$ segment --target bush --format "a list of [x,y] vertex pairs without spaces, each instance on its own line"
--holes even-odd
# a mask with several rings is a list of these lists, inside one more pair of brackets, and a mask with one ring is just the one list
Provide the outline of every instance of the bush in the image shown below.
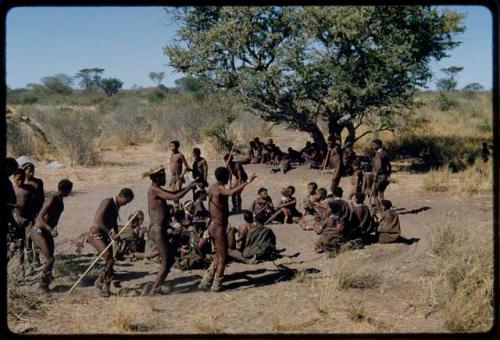
[[59,108],[52,112],[43,112],[43,110],[38,110],[33,112],[45,131],[60,154],[68,157],[73,165],[95,165],[98,161],[97,140],[101,133],[101,122],[97,112],[86,110],[81,110],[77,111],[69,108]]
[[125,101],[111,108],[108,114],[108,122],[106,125],[105,134],[108,139],[113,140],[119,145],[123,146],[136,145],[143,142],[151,141],[150,128],[147,118],[142,113],[146,108],[130,101]]

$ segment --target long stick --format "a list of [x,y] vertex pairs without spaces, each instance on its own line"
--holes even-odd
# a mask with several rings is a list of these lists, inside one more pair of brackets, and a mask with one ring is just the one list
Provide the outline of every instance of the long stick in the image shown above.
[[328,149],[327,154],[325,158],[325,159],[322,169],[321,175],[323,175],[324,171],[326,167],[326,165],[328,161],[328,159],[331,149]]
[[230,152],[229,155],[228,159],[226,163],[226,168],[228,164],[230,159],[231,159],[232,154],[237,143],[239,139],[239,134],[240,136],[241,128],[238,132],[238,133],[232,147]]
[[[115,242],[115,240],[112,240],[106,247],[95,259],[87,269],[80,277],[71,288],[68,293],[71,293],[78,284],[88,272],[92,269],[95,264],[100,258]],[[130,223],[134,220],[138,213],[138,210],[128,221],[124,227],[118,232],[117,237],[127,228]]]

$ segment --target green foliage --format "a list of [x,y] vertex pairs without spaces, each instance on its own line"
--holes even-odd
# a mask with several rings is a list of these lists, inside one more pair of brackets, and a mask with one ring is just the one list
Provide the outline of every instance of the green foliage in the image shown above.
[[110,97],[118,93],[118,91],[122,88],[123,84],[123,82],[116,78],[105,78],[100,81],[99,85],[101,89],[105,92],[108,97]]
[[208,137],[213,139],[217,151],[229,151],[233,147],[234,139],[230,138],[228,133],[229,129],[229,125],[237,118],[234,114],[228,112],[228,113],[222,115],[217,119],[212,120],[210,123],[202,128],[202,133]]
[[469,92],[475,92],[484,90],[484,88],[481,84],[477,83],[469,83],[471,84],[467,84],[462,90],[462,91]]
[[415,86],[424,84],[430,77],[429,62],[433,59],[438,60],[446,56],[446,51],[459,44],[453,37],[464,29],[461,25],[462,15],[452,11],[442,12],[435,8],[418,6],[325,7],[181,7],[173,16],[180,22],[176,40],[165,47],[165,52],[174,68],[200,80],[212,88],[229,90],[266,121],[282,123],[309,133],[320,146],[325,144],[324,138],[317,124],[318,120],[326,120],[333,127],[344,114],[351,114],[356,127],[368,120],[379,130],[391,128],[393,117],[411,105]]
[[439,110],[443,111],[447,111],[456,106],[457,102],[451,94],[446,92],[440,92],[436,100],[436,105]]
[[441,91],[452,91],[456,89],[457,83],[456,79],[455,78],[458,73],[463,70],[463,67],[459,67],[453,66],[452,67],[440,69],[447,76],[446,78],[442,78],[437,81],[437,89]]
[[73,90],[72,88],[73,78],[68,75],[60,73],[53,76],[48,76],[41,79],[45,91],[49,93],[54,93],[66,95],[71,94]]
[[82,69],[76,74],[75,78],[79,78],[80,80],[79,84],[82,88],[86,89],[88,93],[93,93],[99,88],[100,82],[102,78],[102,74],[104,71],[104,69],[98,68],[93,68],[89,69]]
[[164,72],[150,72],[149,74],[149,78],[154,82],[155,82],[158,87],[161,85],[162,80],[163,80],[165,75]]

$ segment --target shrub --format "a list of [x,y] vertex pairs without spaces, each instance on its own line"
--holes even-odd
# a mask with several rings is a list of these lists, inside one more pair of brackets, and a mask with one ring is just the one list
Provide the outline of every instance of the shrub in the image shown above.
[[434,170],[429,171],[425,176],[423,180],[424,189],[428,191],[438,192],[442,192],[450,190],[450,176],[451,174],[447,167],[441,167],[441,168]]

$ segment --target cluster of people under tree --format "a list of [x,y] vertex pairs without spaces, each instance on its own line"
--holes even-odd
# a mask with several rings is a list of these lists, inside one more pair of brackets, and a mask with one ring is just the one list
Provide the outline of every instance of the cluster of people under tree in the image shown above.
[[[310,183],[308,197],[304,204],[304,213],[298,212],[294,186],[281,189],[281,202],[274,206],[266,188],[260,188],[250,210],[242,210],[241,191],[258,176],[247,176],[243,164],[263,162],[275,165],[285,159],[296,162],[308,161],[311,168],[320,158],[314,155],[319,151],[313,143],[308,143],[301,153],[289,148],[286,156],[270,141],[263,145],[257,138],[253,141],[247,159],[235,161],[232,153],[224,155],[225,167],[217,167],[214,172],[216,183],[208,184],[208,165],[198,148],[193,148],[193,164],[189,166],[176,141],[171,142],[169,191],[163,188],[167,183],[165,168],[160,166],[143,174],[151,180],[147,195],[148,212],[150,223],[146,229],[140,228],[145,218],[142,210],[132,214],[125,231],[118,226],[119,209],[134,200],[134,194],[130,188],[123,188],[116,196],[104,199],[99,206],[85,240],[102,256],[104,264],[95,283],[102,296],[109,296],[115,259],[121,259],[130,255],[131,259],[160,258],[160,268],[148,293],[153,294],[159,291],[176,259],[181,269],[209,266],[199,285],[201,289],[221,290],[225,267],[229,257],[239,262],[252,263],[277,256],[275,234],[265,225],[273,222],[298,223],[306,230],[313,229],[321,235],[315,247],[318,251],[334,251],[347,240],[365,242],[370,233],[377,232],[379,242],[394,242],[399,236],[399,221],[389,202],[383,199],[391,171],[390,163],[379,139],[374,141],[375,152],[372,171],[369,176],[361,171],[361,164],[358,160],[349,158],[353,188],[347,199],[355,197],[355,202],[342,201],[342,190],[338,185],[346,166],[343,150],[334,138],[328,138],[329,148],[326,159],[333,170],[331,185],[332,197],[314,183]],[[56,194],[44,201],[43,182],[34,177],[34,165],[28,162],[19,169],[15,159],[6,158],[5,175],[8,196],[7,206],[9,219],[9,257],[19,252],[20,264],[24,269],[24,253],[33,253],[33,247],[40,251],[44,260],[40,289],[48,292],[54,261],[54,239],[58,234],[57,225],[64,208],[63,199],[71,193],[73,185],[69,180],[60,180]],[[234,214],[242,213],[244,222],[236,227],[229,225],[229,196],[232,200]],[[379,218],[375,222],[373,209],[363,204],[366,195],[374,199]],[[184,178],[189,171],[194,179],[186,187]],[[179,203],[190,191],[194,199]],[[215,253],[210,265],[208,259],[214,247]],[[114,248],[105,250],[113,240]],[[36,263],[35,255],[28,258]],[[12,174],[14,185],[8,180]],[[208,210],[203,203],[208,200]],[[173,206],[166,203],[173,200]]]

